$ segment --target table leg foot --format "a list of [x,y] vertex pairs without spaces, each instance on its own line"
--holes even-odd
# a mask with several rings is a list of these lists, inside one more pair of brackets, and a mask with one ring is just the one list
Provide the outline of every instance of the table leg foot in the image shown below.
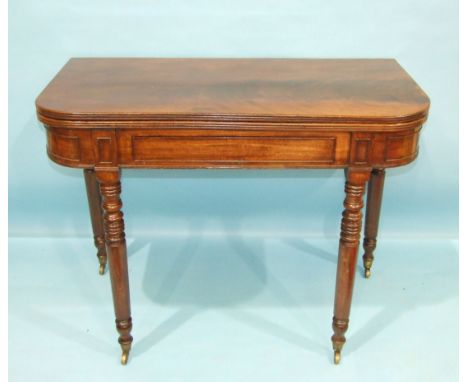
[[[363,259],[364,273],[365,278],[370,278],[371,273],[371,269],[373,262],[374,258],[373,253],[376,247],[376,240],[372,238],[365,237],[363,247],[364,245],[365,252],[362,258]],[[366,220],[366,229],[368,226],[368,220]]]
[[371,275],[370,266],[368,267],[365,266],[365,273],[364,271],[365,278],[370,278]]
[[334,317],[333,320],[333,328],[334,334],[331,339],[332,339],[333,348],[334,352],[334,363],[339,364],[341,360],[341,352],[346,340],[344,333],[347,331],[349,320],[341,320]]
[[120,345],[122,350],[121,359],[121,364],[126,365],[128,361],[129,355],[131,348],[133,338],[130,334],[132,327],[132,321],[131,317],[126,320],[116,320],[116,328],[120,335],[118,341]]
[[128,361],[130,349],[131,349],[131,344],[121,344],[122,352],[121,359],[121,363],[122,365],[126,365]]
[[132,327],[132,321],[131,317],[126,320],[116,320],[116,328],[120,335],[118,341],[122,349],[121,362],[122,365],[126,365],[128,361],[129,355],[131,348],[133,338],[130,334]]
[[107,256],[107,255],[105,251],[105,246],[104,248],[104,252],[103,254],[101,250],[98,251],[97,257],[99,261],[99,274],[102,276],[105,272],[106,274]]
[[106,264],[100,263],[99,268],[99,275],[104,275],[106,266]]
[[340,363],[341,359],[341,351],[337,350],[335,350],[334,353],[334,364],[336,364],[336,365]]

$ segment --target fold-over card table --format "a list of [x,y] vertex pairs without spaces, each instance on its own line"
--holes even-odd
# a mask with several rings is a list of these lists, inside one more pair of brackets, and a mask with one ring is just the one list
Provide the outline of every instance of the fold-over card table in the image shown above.
[[132,341],[132,324],[120,177],[122,168],[197,169],[231,169],[312,169],[345,168],[345,195],[339,244],[332,336],[335,363],[339,363],[348,325],[361,230],[363,198],[367,185],[367,205],[365,217],[363,258],[365,276],[369,277],[373,258],[386,168],[405,165],[417,158],[418,138],[429,109],[429,99],[407,73],[393,59],[169,59],[137,58],[78,58],[70,60],[36,99],[37,115],[47,130],[47,153],[53,161],[64,166],[83,168],[99,265],[99,273],[103,275],[108,259],[117,329],[122,350],[121,362],[126,365]]

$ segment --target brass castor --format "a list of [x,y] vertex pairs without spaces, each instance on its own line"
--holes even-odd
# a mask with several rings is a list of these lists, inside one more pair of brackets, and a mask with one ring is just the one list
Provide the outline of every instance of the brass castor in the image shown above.
[[336,365],[340,363],[341,359],[341,352],[339,350],[335,350],[334,353],[334,364],[336,364]]
[[370,269],[367,269],[366,267],[365,272],[365,278],[370,278],[371,273]]
[[99,275],[104,275],[106,267],[107,261],[107,256],[106,252],[105,247],[100,246],[98,249],[97,258],[99,262]]
[[126,365],[128,361],[130,349],[131,349],[131,343],[121,343],[122,352],[121,359],[121,363],[122,365]]
[[128,361],[129,354],[129,350],[125,350],[122,352],[121,359],[121,363],[122,365],[126,365]]
[[106,266],[105,264],[100,264],[99,269],[99,275],[104,275]]

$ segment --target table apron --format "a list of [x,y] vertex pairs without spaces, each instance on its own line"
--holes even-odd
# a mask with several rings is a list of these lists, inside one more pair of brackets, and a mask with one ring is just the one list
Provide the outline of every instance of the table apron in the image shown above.
[[276,130],[267,131],[245,130],[136,129],[88,129],[54,128],[46,126],[48,154],[53,161],[66,166],[86,168],[103,167],[189,168],[316,168],[363,167],[391,167],[403,165],[415,159],[417,155],[420,126],[397,132],[377,132],[339,131],[326,132],[322,130],[298,131]]

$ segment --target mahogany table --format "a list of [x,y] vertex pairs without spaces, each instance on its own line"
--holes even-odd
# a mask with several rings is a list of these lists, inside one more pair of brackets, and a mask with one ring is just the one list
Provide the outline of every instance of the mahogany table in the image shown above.
[[37,117],[46,126],[48,155],[55,163],[84,170],[95,243],[100,266],[99,273],[103,274],[108,259],[117,329],[122,350],[121,362],[126,365],[133,338],[131,334],[132,324],[120,177],[120,168],[226,168],[288,169],[344,168],[346,180],[337,270],[332,339],[335,363],[339,363],[348,325],[361,228],[363,198],[368,181],[363,254],[365,276],[369,277],[373,258],[386,168],[404,165],[417,158],[419,133],[429,109],[429,98],[394,59],[164,59],[142,58],[72,58],[36,99]]

